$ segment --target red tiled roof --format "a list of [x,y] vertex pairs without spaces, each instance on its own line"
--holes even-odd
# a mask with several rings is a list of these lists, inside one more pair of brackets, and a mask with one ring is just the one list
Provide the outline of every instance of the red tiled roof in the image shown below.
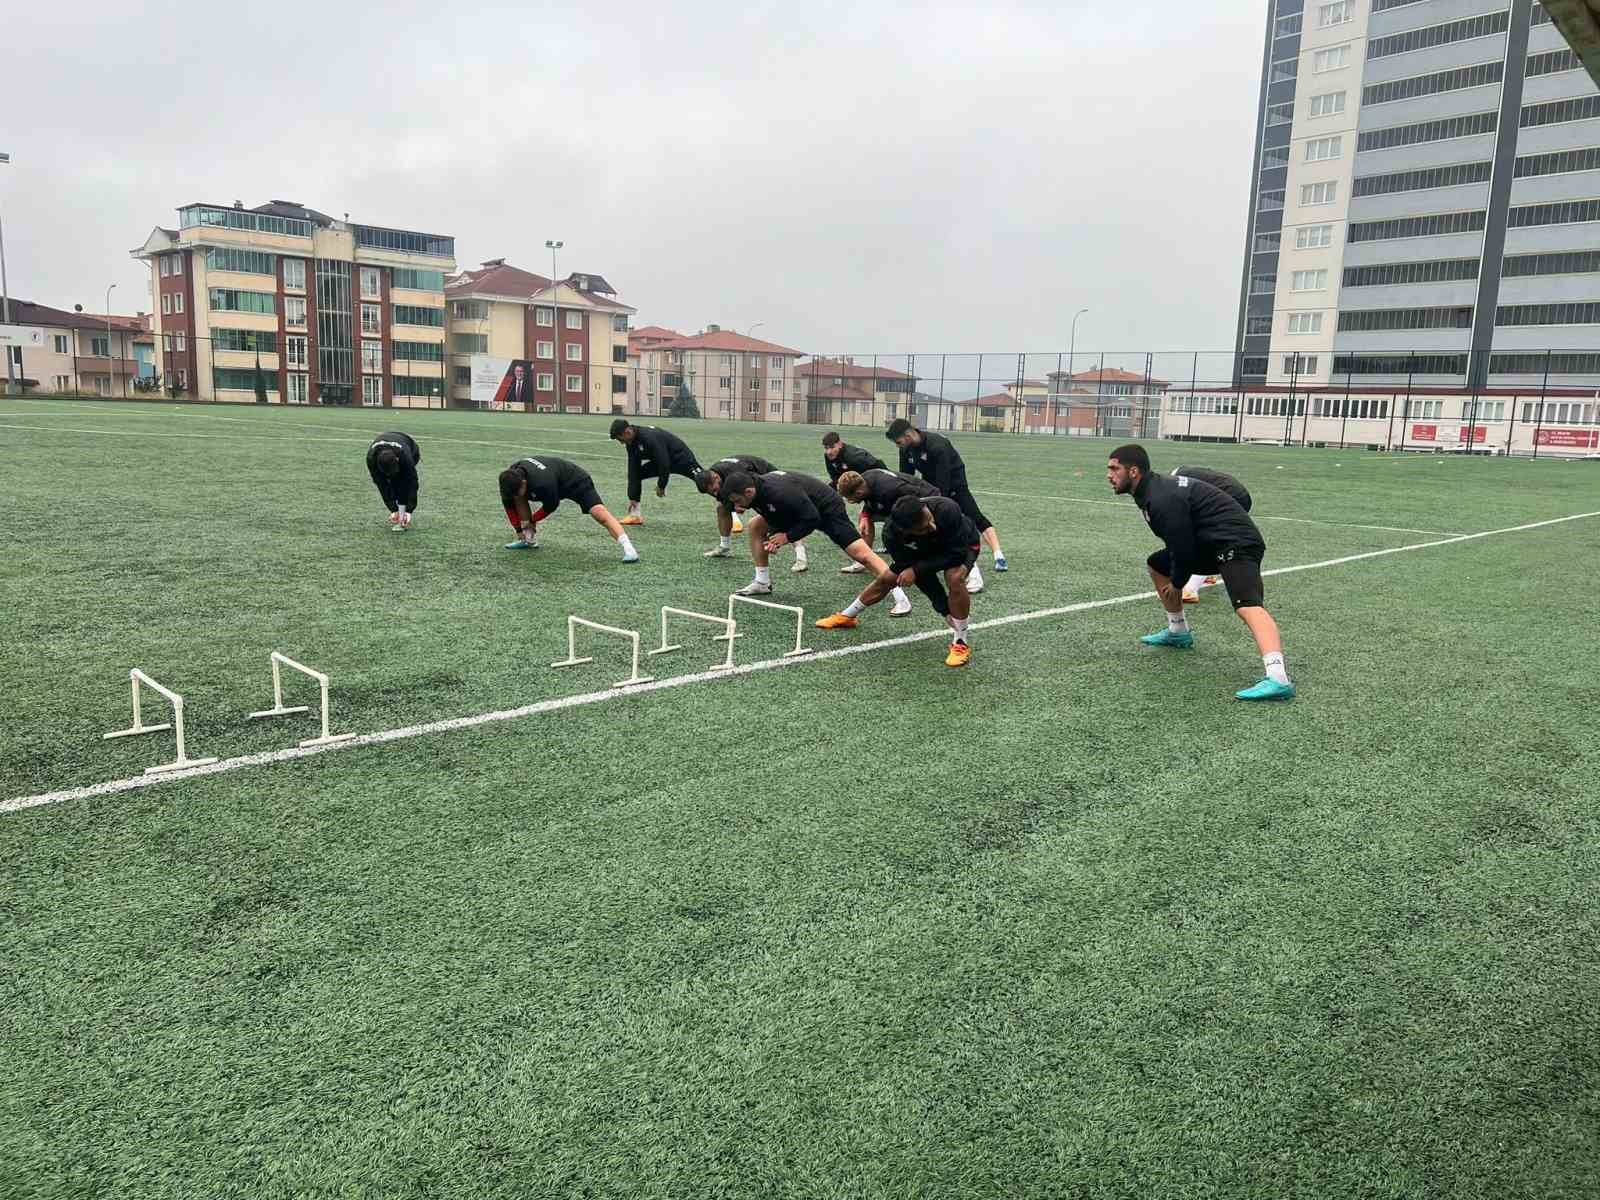
[[[105,330],[108,320],[107,315],[88,312],[72,312],[17,299],[10,299],[9,303],[12,324],[91,330]],[[149,317],[113,315],[108,318],[113,331],[140,332],[149,329]]]
[[956,406],[987,407],[1020,407],[1019,401],[1009,394],[1003,393],[968,399],[960,399],[947,402]]
[[882,365],[874,366],[823,357],[796,365],[796,372],[804,376],[834,377],[901,380],[918,378]]
[[551,286],[548,278],[508,265],[501,260],[493,261],[478,269],[464,271],[447,283],[446,293],[484,293],[522,298],[528,297]]
[[685,336],[662,343],[653,349],[686,350],[713,350],[729,352],[745,352],[792,356],[801,356],[804,352],[791,348],[724,330]]
[[630,341],[635,338],[646,339],[676,339],[686,336],[679,332],[660,326],[650,325],[636,328],[630,331]]
[[[1102,369],[1097,368],[1076,373],[1069,376],[1064,372],[1051,372],[1048,377],[1053,381],[1069,379],[1073,382],[1114,383],[1145,383],[1146,376],[1130,372],[1113,367]],[[1166,386],[1169,381],[1153,378],[1148,381],[1154,386]]]

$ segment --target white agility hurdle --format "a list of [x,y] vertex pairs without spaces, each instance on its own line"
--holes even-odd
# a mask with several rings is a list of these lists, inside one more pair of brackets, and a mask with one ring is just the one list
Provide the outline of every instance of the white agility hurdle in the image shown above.
[[681,644],[668,644],[668,615],[672,614],[722,626],[725,630],[712,640],[727,641],[727,652],[725,660],[708,668],[715,671],[733,668],[734,640],[739,637],[736,621],[730,617],[726,618],[663,605],[661,611],[661,646],[648,652],[652,656],[684,649]]
[[637,632],[604,625],[575,616],[568,615],[569,658],[549,664],[554,668],[562,668],[592,662],[594,657],[577,657],[576,652],[575,635],[577,626],[581,625],[588,629],[629,639],[632,645],[632,669],[630,677],[612,686],[625,687],[652,681],[655,677],[639,675],[640,651],[640,636]]
[[[182,696],[164,687],[136,667],[130,671],[133,723],[130,728],[104,734],[103,740],[156,732],[175,728],[177,758],[172,762],[146,768],[145,774],[154,774],[218,762],[217,757],[189,758],[186,752],[184,713],[184,701]],[[172,704],[174,722],[147,725],[142,722],[141,684],[150,687],[166,698]]]
[[765,608],[794,613],[796,617],[796,631],[795,648],[784,653],[783,657],[791,657],[811,653],[811,649],[802,646],[802,634],[804,618],[804,612],[802,607],[780,604],[734,593],[729,595],[728,614],[727,618],[731,623],[736,602],[741,602]]
[[327,675],[312,669],[274,650],[270,656],[273,685],[274,704],[272,708],[251,713],[248,719],[257,719],[309,712],[309,706],[285,706],[283,702],[281,667],[287,666],[315,680],[320,687],[321,709],[321,735],[297,743],[302,747],[335,743],[355,737],[354,733],[333,735],[330,731],[329,696],[329,680]]

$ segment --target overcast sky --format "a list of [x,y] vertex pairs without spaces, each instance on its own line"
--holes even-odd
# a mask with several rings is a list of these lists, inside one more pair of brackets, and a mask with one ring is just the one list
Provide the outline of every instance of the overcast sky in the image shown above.
[[364,12],[337,6],[88,3],[30,6],[26,36],[7,62],[9,108],[0,191],[11,296],[101,312],[110,282],[115,312],[149,308],[147,274],[127,256],[157,223],[172,227],[182,202],[289,199],[356,220],[454,235],[462,267],[496,255],[545,274],[547,237],[565,240],[559,269],[601,272],[646,322],[693,330],[711,321],[812,352],[1047,351],[1065,347],[1072,313],[1082,306],[1078,350],[1228,348],[1233,336],[1265,8],[1260,3],[996,3],[981,5],[610,3],[544,7],[398,3]]

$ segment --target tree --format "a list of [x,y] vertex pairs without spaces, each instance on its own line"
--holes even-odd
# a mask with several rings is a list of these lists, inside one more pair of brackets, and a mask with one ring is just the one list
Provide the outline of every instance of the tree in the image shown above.
[[696,418],[701,417],[694,395],[687,384],[680,386],[676,397],[667,406],[665,415],[673,417]]

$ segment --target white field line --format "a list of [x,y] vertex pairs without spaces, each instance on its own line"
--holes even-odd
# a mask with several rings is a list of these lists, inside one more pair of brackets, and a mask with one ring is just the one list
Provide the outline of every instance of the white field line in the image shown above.
[[[901,646],[948,636],[947,629],[934,630],[830,649],[802,657],[761,660],[718,671],[704,671],[661,679],[631,687],[616,687],[542,701],[519,707],[424,723],[358,735],[346,741],[323,746],[295,747],[228,758],[212,764],[153,776],[142,775],[0,801],[0,814],[34,807],[145,788],[177,780],[278,763],[318,755],[506,721],[623,698]],[[1263,576],[1284,575],[1536,529],[1600,516],[1600,510],[1508,527],[1267,570]],[[1145,591],[1126,595],[1025,612],[973,623],[973,630],[994,628],[1151,599],[1156,593]]]
[[[1427,536],[1450,537],[1464,536],[1452,532],[1415,528],[1338,522],[1268,515],[1252,512],[1250,517],[1254,520],[1267,520],[1370,531],[1375,531],[1422,534]],[[1103,506],[1111,505],[1133,512],[1133,506],[1125,501],[1075,498],[981,490],[975,490],[975,495],[991,495],[1022,499]]]

